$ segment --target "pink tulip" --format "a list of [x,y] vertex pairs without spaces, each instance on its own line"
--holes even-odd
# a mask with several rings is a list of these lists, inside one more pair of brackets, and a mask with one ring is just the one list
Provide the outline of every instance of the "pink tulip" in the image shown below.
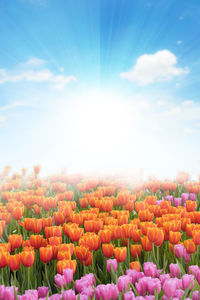
[[197,290],[195,291],[194,291],[192,296],[192,300],[199,300],[200,296],[199,291]]
[[137,271],[132,269],[128,269],[127,271],[126,269],[126,275],[129,275],[132,279],[132,284],[136,284],[134,283],[137,282],[138,276],[138,272]]
[[128,287],[130,282],[132,282],[132,278],[128,275],[123,275],[118,278],[118,281],[117,285],[120,292],[125,291],[123,290],[127,291]]
[[65,269],[63,270],[63,274],[65,281],[65,283],[68,284],[72,282],[73,278],[73,270],[71,269]]
[[170,297],[174,297],[176,292],[177,287],[177,283],[176,279],[172,278],[168,279],[164,282],[163,289],[165,293],[166,296],[170,298]]
[[63,300],[75,300],[75,291],[71,289],[68,289],[70,290],[62,291],[62,296]]
[[38,287],[37,289],[38,293],[38,297],[41,298],[46,297],[48,293],[48,287],[42,286],[43,287]]
[[170,275],[173,277],[178,277],[180,273],[180,269],[178,265],[179,264],[172,264],[172,262],[169,266],[170,271]]
[[155,277],[157,274],[157,267],[154,263],[150,262],[146,262],[145,264],[144,262],[143,268],[145,276]]
[[181,258],[184,256],[185,250],[184,246],[181,244],[176,245],[174,246],[174,250],[176,257]]
[[117,270],[117,260],[115,259],[108,259],[107,262],[107,268],[108,272],[111,272],[111,264],[115,273]]
[[126,293],[125,291],[123,300],[134,300],[135,298],[135,296],[133,292],[131,291],[127,292]]
[[161,283],[159,279],[155,278],[152,278],[148,280],[147,283],[147,291],[148,291],[150,295],[154,295],[156,289],[158,294],[159,294],[161,290]]
[[63,275],[57,274],[56,274],[54,278],[56,284],[60,289],[65,286],[66,282],[65,284],[65,279]]
[[163,274],[159,276],[161,283],[162,287],[164,283],[167,279],[170,279],[170,275],[168,274]]
[[194,282],[194,277],[195,276],[186,274],[182,276],[182,287],[184,290],[188,288],[191,283],[190,289],[192,289],[194,285],[195,281]]
[[189,267],[189,274],[193,274],[196,278],[197,276],[197,274],[200,269],[197,265],[192,265],[190,266]]

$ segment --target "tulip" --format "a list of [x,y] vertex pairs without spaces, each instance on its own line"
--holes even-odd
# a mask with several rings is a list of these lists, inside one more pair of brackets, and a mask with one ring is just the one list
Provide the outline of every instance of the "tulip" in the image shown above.
[[151,262],[146,262],[145,264],[144,262],[143,268],[145,276],[155,277],[157,274],[157,266]]
[[18,220],[20,220],[22,218],[24,211],[24,206],[22,207],[13,207],[12,211],[13,219]]
[[136,270],[138,273],[140,270],[140,265],[138,261],[134,261],[130,263],[130,267],[132,270]]
[[81,293],[81,295],[85,295],[91,299],[92,299],[94,295],[94,291],[92,286],[90,286],[83,288],[83,289]]
[[50,247],[40,247],[39,250],[40,256],[40,260],[44,263],[48,263],[51,259],[53,254],[52,247],[53,246],[48,246]]
[[117,260],[115,259],[108,259],[107,262],[107,268],[108,272],[111,272],[111,264],[115,273],[117,270]]
[[77,262],[76,260],[61,260],[57,262],[57,272],[60,274],[62,274],[64,269],[65,269],[69,268],[73,270],[73,274],[74,274],[76,270]]
[[199,291],[197,290],[195,291],[194,291],[192,296],[192,300],[199,300],[200,296]]
[[38,297],[41,298],[46,297],[48,293],[48,287],[42,286],[43,287],[38,287],[37,289],[38,293]]
[[163,289],[165,293],[166,296],[170,298],[170,297],[174,297],[176,292],[177,287],[177,283],[176,279],[168,279],[164,282],[163,287]]
[[63,274],[65,281],[65,283],[68,284],[72,282],[73,278],[73,270],[71,269],[65,269],[63,270]]
[[132,300],[136,299],[134,293],[131,291],[127,292],[124,293],[124,298],[122,299],[127,300]]
[[65,286],[66,283],[65,280],[64,276],[59,274],[56,274],[54,278],[56,284],[60,289]]
[[134,258],[138,258],[136,257],[141,255],[141,252],[142,248],[140,244],[134,244],[136,245],[131,245],[131,254]]
[[182,202],[182,198],[174,198],[174,203],[175,207],[181,206]]
[[189,240],[184,240],[184,244],[185,248],[186,249],[188,254],[192,254],[196,252],[196,246],[192,239],[187,239]]
[[189,274],[191,275],[195,275],[193,276],[197,277],[197,274],[200,269],[197,265],[193,265],[189,266]]
[[157,278],[151,278],[147,283],[147,291],[148,291],[150,295],[154,295],[155,291],[156,290],[157,290],[157,294],[159,294],[161,291],[161,283],[159,279]]
[[120,262],[124,262],[126,258],[127,252],[127,248],[125,247],[116,247],[114,250],[114,254],[117,261]]
[[163,274],[159,276],[160,282],[161,280],[161,285],[163,286],[166,280],[170,279],[170,275],[168,274]]
[[186,274],[182,276],[182,287],[185,291],[190,285],[190,289],[192,289],[194,285],[195,281],[194,282],[194,277],[195,276]]
[[102,244],[102,248],[103,254],[106,258],[109,258],[113,256],[114,252],[114,248],[113,244]]
[[147,236],[145,236],[142,238],[141,239],[142,246],[144,251],[152,251],[152,244],[149,240]]
[[147,285],[150,278],[151,277],[144,277],[140,279],[139,278],[139,282],[136,282],[135,285],[136,289],[138,294],[144,296],[146,294],[147,290]]
[[32,251],[24,251],[20,254],[21,258],[21,261],[22,263],[25,267],[29,267],[33,266],[35,258],[35,253],[32,249]]
[[10,235],[9,236],[9,241],[11,245],[12,250],[13,250],[20,247],[22,243],[22,235],[14,234]]
[[171,231],[169,233],[169,240],[171,244],[177,244],[181,241],[180,240],[182,234],[179,232],[175,232]]
[[172,264],[172,262],[169,266],[170,271],[170,275],[173,277],[178,277],[180,273],[180,269],[178,265],[179,264]]
[[75,291],[71,289],[68,290],[60,292],[62,293],[62,296],[63,300],[75,300]]
[[134,283],[137,282],[138,278],[138,272],[137,271],[132,269],[128,269],[127,271],[126,269],[126,276],[127,274],[130,278],[131,276],[132,282],[132,284],[136,284]]
[[178,244],[174,246],[174,250],[175,254],[178,258],[182,258],[184,255],[184,246],[182,244]]
[[20,268],[21,260],[20,254],[16,254],[14,255],[10,255],[8,259],[8,264],[9,268],[13,271],[16,271]]
[[[16,287],[10,286],[12,287],[5,287],[4,293],[3,296],[3,298],[1,299],[6,300],[14,300],[16,299],[15,294],[15,292],[16,290],[16,294],[18,290]],[[14,288],[15,290],[14,292]]]

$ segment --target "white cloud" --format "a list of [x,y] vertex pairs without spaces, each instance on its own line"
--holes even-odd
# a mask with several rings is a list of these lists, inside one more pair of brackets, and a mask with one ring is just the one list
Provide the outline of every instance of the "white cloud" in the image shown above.
[[179,16],[179,20],[181,21],[185,18],[183,16]]
[[11,110],[15,108],[20,107],[27,106],[27,104],[23,102],[17,101],[10,103],[0,107],[0,112],[4,111],[3,112]]
[[194,104],[194,101],[190,100],[186,100],[181,103],[185,106],[190,106]]
[[168,116],[176,116],[180,114],[181,112],[181,108],[177,106],[175,107],[173,107],[169,110],[165,112],[165,115]]
[[4,116],[0,116],[0,128],[6,121],[6,117]]
[[158,102],[157,100],[157,105],[160,106],[165,106],[166,105],[166,101],[160,100]]
[[185,128],[185,130],[184,130],[186,134],[190,134],[188,135],[196,133],[196,129],[194,128]]
[[183,43],[183,41],[179,40],[177,42],[178,46],[179,45]]
[[30,57],[24,64],[24,66],[29,67],[38,67],[43,65],[47,63],[47,61],[36,57]]
[[69,83],[76,80],[76,79],[73,75],[66,76],[62,74],[57,75],[53,73],[48,69],[35,70],[31,69],[31,70],[8,73],[5,69],[0,69],[0,84],[3,84],[7,82],[17,82],[21,81],[34,82],[43,82],[52,83],[54,88],[61,90]]
[[120,75],[121,78],[124,78],[143,86],[157,82],[168,81],[178,76],[189,73],[189,68],[181,68],[177,67],[177,58],[173,53],[168,50],[162,50],[152,54],[145,54],[141,56],[137,59],[136,63],[132,70],[126,72],[122,72]]

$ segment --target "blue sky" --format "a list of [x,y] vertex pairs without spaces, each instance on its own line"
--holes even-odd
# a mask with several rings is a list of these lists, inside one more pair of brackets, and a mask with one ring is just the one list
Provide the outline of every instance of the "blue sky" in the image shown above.
[[153,173],[161,177],[174,177],[178,170],[185,170],[196,176],[200,171],[200,5],[199,0],[79,0],[16,0],[10,1],[0,0],[0,168],[7,164],[12,165],[14,170],[25,166],[30,168],[34,163],[40,163],[46,173],[64,167],[73,172],[123,172],[149,174]]

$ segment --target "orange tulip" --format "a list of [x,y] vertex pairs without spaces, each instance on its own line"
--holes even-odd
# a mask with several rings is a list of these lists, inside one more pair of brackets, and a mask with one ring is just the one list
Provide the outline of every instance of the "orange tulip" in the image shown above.
[[193,240],[191,239],[187,239],[189,240],[184,240],[184,246],[186,249],[188,253],[192,254],[196,252],[196,246]]
[[22,235],[14,234],[9,236],[9,241],[11,245],[12,250],[13,250],[20,247],[22,244]]
[[48,263],[51,259],[53,254],[52,247],[53,246],[48,246],[46,247],[40,247],[39,250],[40,256],[40,260],[45,263]]
[[26,267],[30,267],[33,266],[35,258],[35,254],[34,250],[30,251],[24,251],[20,254],[21,256],[21,260],[22,264]]
[[75,249],[75,254],[77,258],[81,261],[81,263],[86,260],[87,260],[87,259],[89,255],[89,249],[83,246],[76,246]]
[[81,208],[86,208],[88,205],[88,199],[86,198],[79,198],[79,203]]
[[109,258],[113,256],[114,252],[114,248],[113,244],[102,244],[102,248],[103,254],[106,258]]
[[144,251],[152,251],[152,244],[149,240],[147,236],[143,236],[145,237],[141,237],[141,239],[142,247]]
[[14,219],[16,220],[20,220],[22,218],[24,211],[24,207],[13,207],[12,210],[12,214]]
[[141,241],[142,231],[139,229],[135,230],[134,230],[131,235],[132,240],[135,242],[140,242]]
[[0,250],[0,268],[2,268],[6,267],[7,263],[8,263],[9,253],[9,252],[2,250]]
[[31,234],[30,239],[31,246],[35,248],[35,249],[39,249],[41,247],[43,239],[43,235],[32,235]]
[[42,218],[42,224],[43,230],[45,227],[49,227],[53,225],[52,224],[53,221],[51,217],[47,217],[49,218]]
[[197,205],[196,201],[193,201],[189,200],[187,201],[186,202],[186,208],[187,212],[194,212],[196,209]]
[[180,232],[176,232],[170,231],[169,234],[169,240],[171,244],[178,244],[180,242],[181,236],[182,234]]
[[84,233],[84,229],[82,228],[70,228],[69,235],[70,239],[74,242],[77,242],[83,234]]
[[98,234],[102,243],[110,243],[111,239],[111,231],[107,230],[100,230]]
[[127,254],[127,248],[125,247],[116,247],[114,250],[114,255],[117,261],[120,262],[124,262],[126,258]]
[[57,271],[59,274],[63,274],[63,270],[69,268],[73,270],[73,273],[75,273],[77,264],[77,261],[75,260],[61,260],[57,262]]
[[58,251],[57,255],[57,259],[60,260],[70,260],[71,258],[71,252],[69,251]]
[[138,261],[134,261],[130,263],[130,268],[136,270],[138,272],[140,272],[140,265]]
[[56,212],[53,213],[54,219],[54,221],[57,226],[63,224],[64,224],[65,220],[65,218],[64,214],[60,211]]
[[93,256],[92,252],[89,252],[88,257],[85,261],[85,266],[87,266],[91,265]]
[[78,224],[80,227],[82,225],[83,221],[83,216],[80,214],[72,214],[71,219],[72,222]]
[[142,248],[140,244],[134,244],[136,245],[131,245],[131,254],[135,259],[136,257],[141,255],[141,252]]
[[39,234],[41,232],[42,228],[42,219],[35,219],[34,217],[32,227],[31,228],[31,232],[32,230],[35,234]]
[[200,245],[200,230],[197,230],[193,232],[192,237],[193,241],[195,244],[196,245]]
[[13,271],[17,271],[20,267],[21,262],[21,258],[20,254],[16,254],[14,255],[10,255],[8,258],[8,264],[9,268]]

